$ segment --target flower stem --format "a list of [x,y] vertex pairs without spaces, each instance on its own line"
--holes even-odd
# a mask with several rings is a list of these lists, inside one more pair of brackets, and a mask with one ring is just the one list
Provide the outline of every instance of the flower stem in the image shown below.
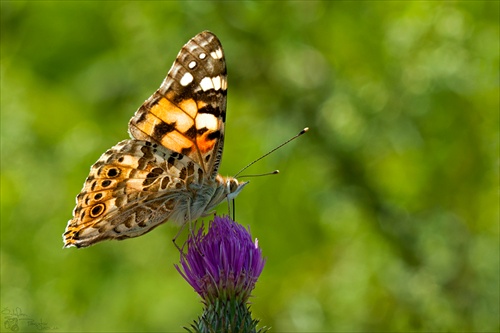
[[237,332],[246,333],[262,333],[267,331],[266,327],[257,329],[258,320],[252,319],[249,306],[234,299],[228,299],[222,301],[218,299],[206,305],[203,314],[191,326],[192,330],[189,328],[184,328],[190,332],[205,333],[210,333],[214,332],[221,333]]

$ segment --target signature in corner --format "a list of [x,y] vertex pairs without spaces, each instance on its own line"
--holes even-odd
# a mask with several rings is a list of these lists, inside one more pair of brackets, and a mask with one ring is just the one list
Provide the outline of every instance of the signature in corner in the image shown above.
[[4,325],[5,329],[9,329],[12,331],[18,331],[20,328],[20,326],[25,326],[34,327],[38,330],[54,330],[58,328],[50,326],[45,322],[41,320],[37,321],[26,314],[20,309],[22,308],[17,307],[13,310],[7,307],[2,309],[1,313],[4,317]]

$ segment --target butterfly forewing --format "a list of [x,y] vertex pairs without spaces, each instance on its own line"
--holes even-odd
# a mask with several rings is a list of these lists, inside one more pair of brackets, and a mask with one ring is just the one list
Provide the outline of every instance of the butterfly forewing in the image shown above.
[[159,88],[138,110],[129,122],[129,132],[132,138],[121,142],[104,153],[92,167],[81,192],[76,199],[76,207],[63,235],[65,246],[85,247],[106,239],[122,239],[139,236],[151,230],[160,224],[169,221],[181,224],[205,215],[229,195],[232,199],[245,185],[230,177],[224,178],[217,174],[223,150],[227,84],[224,54],[220,42],[214,34],[205,31],[192,38],[181,50],[167,76]]
[[203,32],[190,40],[181,50],[167,76],[160,87],[139,109],[129,123],[129,132],[133,138],[155,142],[174,151],[186,155],[201,166],[204,171],[209,174],[212,180],[216,177],[223,148],[227,82],[225,60],[221,44],[215,35],[209,32]]

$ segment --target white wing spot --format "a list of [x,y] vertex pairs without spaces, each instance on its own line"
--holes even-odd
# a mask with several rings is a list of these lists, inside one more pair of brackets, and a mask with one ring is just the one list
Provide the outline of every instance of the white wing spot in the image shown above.
[[212,89],[214,89],[214,86],[211,78],[207,77],[205,77],[201,80],[200,85],[204,92],[205,91]]
[[212,81],[214,88],[216,91],[220,89],[221,87],[221,77],[219,76],[212,78]]
[[227,88],[227,82],[225,78],[221,76],[217,76],[212,78],[206,77],[203,78],[200,83],[201,88],[205,91],[212,89],[216,90],[217,91],[221,89],[226,90]]
[[216,131],[218,128],[218,123],[217,119],[214,115],[206,113],[201,113],[197,115],[196,120],[196,128],[199,129],[206,128],[211,131]]
[[213,52],[210,53],[211,57],[215,59],[221,59],[223,56],[222,50],[219,48]]
[[190,69],[194,69],[196,67],[197,63],[195,61],[191,61],[188,65],[188,66]]
[[199,58],[203,60],[204,59],[206,58],[206,54],[205,53],[201,53],[199,56]]
[[193,75],[188,72],[186,72],[183,76],[180,81],[180,83],[182,86],[186,86],[192,82],[193,80]]

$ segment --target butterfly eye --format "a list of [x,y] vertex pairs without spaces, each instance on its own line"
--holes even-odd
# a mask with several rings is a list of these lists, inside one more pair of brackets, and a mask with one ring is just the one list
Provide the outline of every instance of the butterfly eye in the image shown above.
[[234,192],[237,188],[237,184],[234,179],[228,179],[227,184],[227,189],[229,193],[230,193]]

